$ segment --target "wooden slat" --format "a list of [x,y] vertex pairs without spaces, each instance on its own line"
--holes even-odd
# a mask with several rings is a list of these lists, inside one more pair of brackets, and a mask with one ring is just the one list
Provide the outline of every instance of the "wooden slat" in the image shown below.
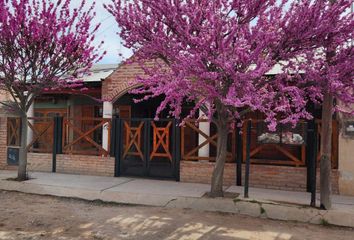
[[[110,144],[110,137],[111,119],[99,118],[65,118],[63,126],[63,152],[69,154],[77,154],[94,155],[98,155],[109,156],[109,150],[104,149],[103,147],[94,140],[94,132],[101,128],[106,126],[108,129],[109,137],[108,141]],[[82,120],[90,123],[89,128],[86,123],[84,129],[83,128]],[[76,123],[81,123],[77,126]]]
[[7,121],[7,145],[10,146],[20,146],[21,130],[21,119],[19,118],[8,118]]
[[[169,131],[172,124],[172,122],[169,122],[166,127],[157,127],[155,123],[151,121],[151,124],[153,128],[153,150],[151,154],[150,155],[150,160],[153,160],[155,156],[156,157],[167,157],[170,161],[172,164],[172,156],[169,149],[170,145],[170,139],[169,141],[170,135],[170,131]],[[164,151],[165,152],[158,152],[161,146]]]
[[[182,159],[188,161],[200,160],[204,160],[215,161],[215,157],[211,156],[207,157],[203,157],[197,156],[198,152],[198,150],[209,144],[210,146],[217,147],[217,134],[212,135],[210,136],[201,130],[196,126],[195,125],[196,122],[207,122],[207,120],[196,121],[190,120],[185,122],[185,126],[182,127],[181,134],[181,149]],[[201,135],[205,139],[202,143],[194,145],[193,148],[186,152],[186,129],[188,128],[192,130],[193,130],[195,134]],[[231,152],[227,151],[227,161],[234,161],[236,153],[235,146],[235,142],[236,136],[234,132],[233,132],[228,135],[231,139],[232,144],[231,148]]]
[[275,146],[275,147],[278,151],[282,153],[290,159],[296,164],[294,165],[301,165],[301,161],[296,157],[284,148],[282,146],[276,145]]
[[[261,159],[251,159],[251,163],[257,164],[272,165],[278,165],[293,166],[294,164],[294,162],[293,161],[285,160],[277,160]],[[299,165],[299,167],[302,166],[306,166],[304,165]]]
[[[45,128],[38,132],[34,125],[33,126],[31,122],[28,122],[28,125],[30,129],[31,129],[33,133],[33,137],[31,142],[27,145],[27,151],[34,150],[33,146],[36,142],[41,140],[42,136],[43,136],[47,133],[49,129],[53,127],[53,121],[49,121],[44,127]],[[52,145],[53,140],[52,139],[54,138],[50,138],[49,140],[50,142],[46,144]],[[53,136],[53,133],[50,133],[48,134]],[[45,152],[49,150],[47,148]],[[36,151],[39,151],[37,148]]]
[[[141,123],[137,126],[139,127],[131,127],[125,120],[124,125],[124,126],[127,132],[126,137],[126,145],[123,154],[123,158],[124,158],[128,155],[133,155],[138,156],[140,157],[142,161],[144,161],[144,157],[142,151],[141,140],[141,135],[142,129],[144,125],[144,122],[139,122]],[[137,151],[133,152],[131,150],[132,146],[135,146],[136,150]]]

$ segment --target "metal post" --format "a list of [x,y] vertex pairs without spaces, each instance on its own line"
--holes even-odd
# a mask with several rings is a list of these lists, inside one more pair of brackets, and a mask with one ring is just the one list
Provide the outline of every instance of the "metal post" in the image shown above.
[[173,121],[173,137],[174,145],[173,143],[174,149],[174,156],[175,170],[174,172],[176,181],[180,181],[180,156],[181,158],[180,151],[181,150],[180,147],[181,137],[180,132],[179,121],[175,119]]
[[312,157],[311,162],[311,201],[310,205],[313,207],[316,207],[316,184],[317,166],[317,158],[318,142],[317,125],[315,122],[313,134],[314,134],[314,145]]
[[311,192],[312,186],[312,181],[311,183],[312,175],[312,166],[314,147],[314,126],[313,121],[310,121],[308,125],[307,134],[306,153],[306,157],[307,175],[307,184],[306,188],[307,192]]
[[236,184],[237,186],[241,186],[242,184],[242,147],[242,140],[241,129],[240,127],[236,127],[236,165]]
[[144,121],[144,140],[145,138],[144,145],[144,151],[145,168],[146,170],[145,175],[148,176],[150,171],[150,167],[149,163],[150,161],[151,143],[151,121],[152,120],[148,119]]
[[[306,149],[306,156],[307,176],[307,188],[306,186],[307,192],[311,192],[312,187],[312,183],[311,181],[312,177],[311,175],[313,171],[312,170],[312,162],[315,145],[314,147],[315,136],[314,134],[315,124],[315,120],[313,119],[307,122],[307,130]],[[309,112],[314,113],[314,106],[312,103],[309,108]]]
[[57,150],[57,154],[62,154],[63,152],[63,123],[64,118],[62,116],[58,116],[57,119]]
[[247,123],[247,133],[246,150],[246,161],[245,178],[244,194],[244,198],[248,198],[249,196],[249,183],[250,165],[250,152],[251,136],[251,132],[252,122],[250,119]]
[[52,172],[55,173],[56,171],[56,160],[58,141],[58,118],[56,115],[53,119],[53,141],[52,158]]

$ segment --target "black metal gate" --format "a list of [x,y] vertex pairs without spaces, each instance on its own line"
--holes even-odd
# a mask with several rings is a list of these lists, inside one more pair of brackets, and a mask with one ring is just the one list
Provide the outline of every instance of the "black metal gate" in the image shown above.
[[121,119],[117,118],[113,120],[112,135],[113,153],[116,159],[116,176],[136,176],[160,178],[166,178],[179,180],[179,147],[180,138],[179,129],[174,119],[162,119],[158,121],[151,119]]

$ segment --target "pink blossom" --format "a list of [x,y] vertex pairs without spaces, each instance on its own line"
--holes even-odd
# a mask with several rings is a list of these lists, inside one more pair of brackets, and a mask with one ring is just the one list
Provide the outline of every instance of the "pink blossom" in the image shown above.
[[48,90],[57,90],[63,88],[73,88],[82,87],[81,77],[87,73],[93,64],[101,59],[100,46],[96,47],[93,43],[99,25],[93,27],[91,23],[95,15],[93,5],[86,11],[86,0],[77,8],[73,10],[69,8],[71,0],[54,1],[50,0],[0,0],[0,88],[9,92],[21,113],[26,114],[35,97]]

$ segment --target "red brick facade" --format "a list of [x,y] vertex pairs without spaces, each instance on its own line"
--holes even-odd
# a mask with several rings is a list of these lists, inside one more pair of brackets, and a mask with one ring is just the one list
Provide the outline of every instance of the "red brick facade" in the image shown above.
[[125,92],[133,86],[134,86],[134,82],[137,76],[139,75],[143,75],[143,70],[141,69],[137,63],[128,64],[124,63],[125,64],[120,65],[110,76],[103,81],[102,86],[102,95],[103,99],[112,101],[122,94],[127,93]]
[[9,166],[7,163],[7,118],[5,117],[0,117],[0,169],[7,170],[14,170],[18,168],[15,166]]
[[[284,166],[256,165],[251,165],[250,170],[250,186],[254,187],[284,190],[301,191],[306,191],[307,168],[288,167]],[[203,162],[192,162],[182,161],[180,165],[180,178],[182,182],[210,183],[213,169],[215,163]],[[227,186],[235,185],[236,179],[236,164],[230,163],[226,163],[224,174],[224,185]],[[338,170],[332,170],[332,188],[334,193],[338,193],[338,179],[339,177]],[[319,186],[319,171],[317,177],[317,186]],[[243,165],[243,174],[245,171]]]
[[[306,186],[307,172],[306,168],[263,165],[251,165],[250,174],[250,185],[254,187],[300,191],[306,191]],[[91,175],[114,176],[114,158],[108,157],[73,155],[57,155],[57,164],[56,168],[58,173],[84,174]],[[143,76],[144,72],[137,63],[123,63],[107,78],[102,82],[102,99],[107,100],[114,101],[131,89],[136,86],[135,80],[137,76]],[[180,164],[180,178],[181,182],[211,183],[210,182],[214,164],[207,162],[191,162],[182,161]],[[47,154],[28,153],[28,169],[31,171],[37,171],[52,172],[52,154]],[[2,117],[0,120],[0,169],[15,169],[17,168],[8,166],[6,160],[7,142],[7,125],[6,118]],[[225,185],[235,185],[236,171],[236,166],[232,163],[227,163],[224,172],[224,181]],[[338,193],[338,170],[333,170],[332,179],[333,192]],[[317,174],[318,179],[320,174]]]
[[[138,63],[127,62],[122,64],[108,77],[103,81],[102,86],[102,99],[114,102],[120,97],[138,85],[134,82],[138,76],[144,76],[144,70],[140,67]],[[153,66],[153,61],[144,64],[149,67]]]
[[7,161],[6,157],[7,153],[7,118],[3,117],[0,117],[0,169],[8,170],[13,169],[17,169],[13,167],[7,165]]
[[[251,165],[250,174],[250,185],[255,187],[276,189],[302,191],[306,191],[306,184],[307,172],[306,168],[287,167],[281,166]],[[89,156],[77,155],[60,155],[57,155],[57,173],[85,174],[88,175],[114,176],[114,158],[110,157]],[[213,163],[203,162],[182,161],[180,164],[180,178],[182,182],[210,183],[211,176],[214,165]],[[52,172],[52,154],[28,153],[28,169],[31,171],[37,171]],[[7,146],[6,118],[2,117],[0,120],[0,169],[16,169],[16,167],[8,166],[6,158]],[[232,163],[227,163],[225,168],[224,177],[224,182],[226,186],[235,184],[236,166]],[[338,193],[338,179],[339,175],[337,170],[332,170],[333,192]],[[316,175],[319,177],[319,173]]]

